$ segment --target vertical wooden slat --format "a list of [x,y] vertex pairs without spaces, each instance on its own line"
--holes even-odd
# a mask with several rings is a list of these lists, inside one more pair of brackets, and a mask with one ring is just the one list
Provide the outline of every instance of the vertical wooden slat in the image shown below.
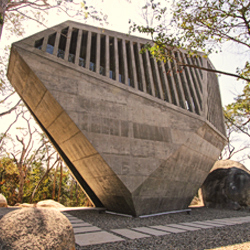
[[105,44],[105,76],[109,77],[110,71],[110,65],[109,52],[110,54],[109,47],[109,37],[107,34],[105,38],[106,39]]
[[[202,94],[201,90],[199,86],[198,80],[196,76],[196,73],[194,69],[190,67],[188,67],[188,69],[190,73],[191,77],[192,75],[192,80],[194,87],[198,100],[199,106],[200,106],[200,110],[202,110]],[[193,64],[189,61],[191,60],[187,57],[186,58],[187,64]]]
[[64,60],[68,61],[69,53],[70,46],[71,40],[72,31],[72,27],[70,26],[68,31],[66,44],[65,53]]
[[114,49],[115,65],[115,80],[118,81],[119,81],[119,59],[118,46],[118,42],[117,37],[114,37]]
[[177,91],[175,81],[173,75],[173,70],[175,69],[172,69],[171,64],[169,60],[167,60],[166,64],[167,64],[169,71],[170,72],[166,72],[171,80],[171,86],[173,91],[173,95],[172,100],[173,98],[176,102],[176,105],[179,106],[180,106],[180,102],[179,100]]
[[146,56],[146,67],[148,67],[144,70],[147,70],[148,74],[150,87],[152,92],[152,95],[155,96],[155,88],[153,79],[152,70],[150,62],[149,54],[147,50],[144,52]]
[[124,38],[122,41],[122,52],[123,56],[122,60],[123,60],[124,73],[124,77],[125,85],[128,85],[128,64],[127,59],[126,44]]
[[161,61],[160,64],[160,71],[163,77],[163,84],[165,84],[166,92],[166,94],[170,103],[174,103],[173,102],[170,89],[169,86],[170,82],[169,84],[167,78],[166,74],[166,70],[165,70],[163,61]]
[[[202,79],[203,75],[202,71],[195,68],[192,68],[192,71],[195,73],[196,79],[198,86],[200,94],[202,94],[203,90],[202,85],[203,81]],[[195,60],[192,56],[191,58],[192,64],[199,66],[200,66],[199,60],[197,59],[196,61],[198,64],[195,63]]]
[[133,76],[134,88],[138,90],[138,85],[137,74],[136,69],[135,58],[134,53],[133,42],[131,41],[129,41],[129,47],[131,55],[131,62],[128,63],[132,63],[132,69],[133,73],[132,71]]
[[[191,74],[190,70],[192,69],[190,67],[186,67],[185,70],[185,74],[186,72],[187,76],[190,80],[190,85],[188,87],[190,88],[190,92],[194,93],[192,94],[194,95],[190,95],[193,97],[195,104],[196,107],[197,105],[197,110],[199,114],[201,113],[201,109],[198,97],[197,96],[196,90],[194,84]],[[185,53],[182,57],[184,64],[188,64],[188,63],[186,59],[185,55]]]
[[[188,82],[186,75],[183,71],[184,71],[184,68],[180,74],[182,75],[184,82],[182,80],[182,84],[185,95],[186,100],[188,103],[190,110],[190,111],[194,112],[195,111],[195,107],[193,101],[191,100],[193,100],[190,90]],[[183,61],[183,57],[179,51],[178,54],[178,61]]]
[[61,33],[59,30],[56,34],[55,45],[54,46],[53,55],[57,56],[58,48],[60,39]]
[[176,75],[176,87],[178,88],[177,90],[179,99],[180,107],[181,105],[184,109],[185,107],[185,97],[183,89],[181,82],[180,76],[178,70],[178,68],[175,56],[176,55],[172,54],[174,59],[173,58],[173,63],[174,67],[173,70],[175,71]]
[[81,44],[82,34],[82,30],[79,30],[77,40],[76,54],[75,57],[75,64],[79,65],[79,60],[80,54]]
[[92,34],[89,30],[88,33],[87,43],[86,54],[86,69],[89,69],[90,65],[90,60],[91,46],[91,42]]
[[40,49],[44,52],[46,52],[48,40],[48,35],[44,37],[43,46],[42,44],[42,49]]
[[[208,87],[209,89],[208,82],[208,72],[206,71],[204,71],[202,72],[203,76],[203,106],[202,113],[201,115],[207,119],[208,115]],[[206,68],[208,67],[208,60],[203,58],[202,61],[203,59],[203,64],[202,66]]]
[[156,82],[157,80],[156,84],[158,85],[158,88],[160,96],[161,99],[164,100],[164,98],[162,86],[160,77],[159,72],[158,65],[156,59],[157,58],[153,58],[154,68],[155,68]]
[[139,60],[139,66],[141,74],[141,78],[143,87],[143,92],[147,93],[147,91],[145,77],[144,69],[143,64],[142,54],[140,54],[140,49],[141,51],[140,44],[138,43],[136,43],[137,48],[138,52],[139,56],[138,54]]
[[97,38],[96,45],[96,71],[99,75],[100,71],[100,39],[101,37],[99,33],[97,33],[97,35],[96,40]]

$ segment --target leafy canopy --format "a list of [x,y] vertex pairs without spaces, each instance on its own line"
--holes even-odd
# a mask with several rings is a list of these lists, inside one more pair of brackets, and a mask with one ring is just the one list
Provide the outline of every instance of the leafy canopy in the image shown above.
[[[250,54],[250,1],[242,0],[179,0],[171,6],[172,19],[166,24],[166,18],[167,8],[162,3],[151,0],[142,8],[150,8],[153,10],[155,23],[151,26],[147,25],[145,26],[134,23],[130,27],[132,31],[138,31],[142,33],[150,33],[155,46],[149,46],[154,55],[163,59],[166,54],[166,49],[170,47],[183,48],[187,50],[190,54],[194,54],[198,51],[203,51],[207,55],[213,52],[218,52],[221,48],[221,44],[227,42],[231,42],[233,46],[241,46],[245,51],[245,57]],[[237,68],[235,75],[231,75],[245,80],[250,83],[250,63],[246,60],[244,69]]]

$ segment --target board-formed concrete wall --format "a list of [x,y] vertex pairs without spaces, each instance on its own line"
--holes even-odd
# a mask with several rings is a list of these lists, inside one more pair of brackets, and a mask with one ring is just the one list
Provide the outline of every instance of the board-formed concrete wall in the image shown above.
[[[205,179],[224,146],[225,134],[218,83],[215,75],[194,69],[185,69],[178,71],[173,62],[157,62],[148,54],[143,58],[139,50],[146,40],[69,21],[60,25],[36,34],[13,45],[9,65],[8,78],[64,160],[79,183],[96,206],[104,206],[111,211],[137,216],[187,208],[193,197]],[[173,53],[177,57],[211,67],[211,63],[200,55],[199,59],[187,57],[182,50]],[[85,54],[82,52],[85,45]]]

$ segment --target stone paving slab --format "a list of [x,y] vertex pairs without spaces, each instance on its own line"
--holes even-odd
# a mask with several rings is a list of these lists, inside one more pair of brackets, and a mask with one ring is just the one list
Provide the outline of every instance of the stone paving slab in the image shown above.
[[111,231],[130,239],[136,239],[148,237],[152,237],[151,236],[141,233],[128,229],[112,229]]
[[187,231],[188,230],[181,229],[173,228],[166,226],[158,225],[160,226],[150,226],[151,228],[158,229],[172,233],[182,233]]
[[236,221],[240,223],[238,224],[242,223],[246,223],[250,222],[250,218],[248,217],[243,218],[245,217],[240,217],[238,218],[230,218],[230,221]]
[[188,222],[184,223],[180,223],[183,225],[197,227],[201,229],[206,229],[213,228],[213,226],[211,225],[206,225],[201,223],[193,222]]
[[175,228],[177,228],[189,231],[196,231],[201,229],[196,227],[191,226],[176,224],[168,224],[167,226]]
[[75,242],[80,246],[94,245],[120,241],[124,241],[124,239],[115,235],[112,234],[105,231],[101,231],[99,232],[83,234],[76,234],[75,237]]
[[80,233],[84,233],[96,231],[101,231],[101,229],[97,227],[93,226],[89,227],[85,227],[75,228],[73,227],[74,232],[75,234]]
[[64,214],[67,218],[78,219],[77,217],[69,215]]
[[72,224],[73,229],[74,228],[81,227],[88,227],[93,226],[91,224],[84,222],[80,223],[76,223]]
[[139,231],[143,233],[145,233],[156,236],[160,236],[170,234],[167,232],[161,231],[154,229],[146,227],[136,227],[138,228],[133,228],[133,230]]
[[[236,220],[233,220],[229,219],[231,220],[226,220],[225,222],[227,223],[233,224],[234,225],[239,224],[243,224],[243,221],[239,220],[240,221]],[[224,221],[221,221],[223,224],[224,222]]]
[[71,224],[75,224],[84,222],[84,221],[79,219],[75,220],[76,219],[72,220],[69,219],[69,220]]
[[216,220],[211,220],[217,223],[229,226],[231,225],[235,225],[238,224],[232,221],[221,219],[214,219]]
[[65,216],[70,220],[80,220],[76,217],[71,217]]
[[205,225],[216,227],[223,227],[226,225],[221,224],[208,220],[206,221],[200,221]]

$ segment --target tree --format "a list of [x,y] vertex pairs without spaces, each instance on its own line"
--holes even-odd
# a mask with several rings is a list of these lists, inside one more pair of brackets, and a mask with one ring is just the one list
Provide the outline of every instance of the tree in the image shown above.
[[[250,148],[250,144],[246,143],[245,145],[240,148],[235,149],[237,148],[233,145],[233,141],[234,140],[229,137],[234,133],[240,133],[246,137],[248,142],[249,141],[250,133],[250,86],[246,85],[244,88],[243,93],[241,94],[236,97],[234,102],[230,104],[226,105],[225,109],[224,110],[225,122],[227,130],[228,138],[228,143],[224,151],[225,154],[227,159],[229,159],[237,153],[242,152],[242,151]],[[250,155],[248,155],[248,158],[250,158]]]
[[[18,179],[18,186],[15,187],[18,192],[16,202],[21,202],[28,196],[31,202],[35,197],[37,192],[45,183],[49,184],[48,177],[50,172],[58,160],[58,158],[51,164],[51,158],[54,153],[48,153],[51,147],[45,139],[41,145],[36,145],[34,142],[34,137],[37,132],[37,128],[31,129],[31,118],[26,118],[20,107],[21,102],[20,98],[13,103],[10,99],[16,94],[6,77],[8,57],[9,57],[9,46],[7,46],[0,58],[0,87],[1,97],[0,102],[1,108],[0,117],[1,119],[15,111],[16,117],[15,115],[14,120],[0,136],[0,154],[8,156],[14,164],[17,171]],[[45,15],[49,13],[49,10],[57,9],[58,12],[64,13],[71,17],[73,16],[80,17],[85,19],[89,17],[101,21],[106,19],[106,16],[101,13],[97,12],[93,6],[87,6],[86,1],[75,3],[71,0],[48,1],[46,0],[0,0],[0,40],[1,37],[3,26],[12,33],[22,36],[24,32],[22,22],[28,19],[32,20],[44,26]],[[18,120],[21,115],[26,122],[27,128],[20,128],[19,131],[23,132],[22,136],[16,134],[16,141],[12,140],[9,134],[9,133],[13,126]],[[30,174],[31,169],[35,166],[37,173],[41,173],[39,181],[35,180],[35,186],[26,183],[31,181],[26,178],[33,178]],[[13,145],[17,142],[19,145],[17,151],[14,146],[12,150],[6,149],[7,145],[11,140]],[[62,165],[61,167],[61,174],[60,189],[63,190],[63,178]],[[47,152],[47,156],[46,161],[44,158],[43,152]],[[24,188],[29,186],[29,191]],[[44,166],[46,170],[44,171]]]
[[19,133],[16,136],[16,141],[12,139],[12,138],[5,134],[5,138],[1,139],[7,139],[12,142],[14,147],[10,148],[10,144],[8,145],[2,146],[1,150],[1,154],[6,156],[12,160],[17,170],[19,182],[18,185],[18,191],[17,202],[21,203],[23,199],[24,189],[27,174],[36,158],[39,154],[41,149],[45,146],[43,143],[39,145],[34,149],[35,140],[34,138],[38,132],[37,129],[32,126],[32,118],[28,115],[27,111],[23,110],[19,115],[21,115],[23,120],[26,124],[28,128],[18,128]]
[[30,203],[32,203],[35,194],[39,187],[47,176],[48,176],[49,173],[59,161],[60,164],[63,164],[60,162],[62,162],[59,155],[57,154],[55,150],[50,144],[48,140],[43,133],[42,135],[41,133],[44,148],[43,151],[43,155],[40,156],[38,160],[39,160],[40,164],[43,165],[44,169],[45,169],[45,167],[44,165],[46,165],[46,170],[42,177],[41,177],[39,181],[35,187],[33,191],[30,199]]
[[18,171],[13,159],[12,159],[8,157],[4,157],[0,159],[0,193],[1,193],[7,198],[8,202],[8,204],[13,205],[17,202],[17,198],[16,189],[18,185],[19,181],[18,175]]
[[70,17],[75,17],[79,16],[83,19],[92,18],[101,21],[106,21],[107,16],[98,11],[91,5],[87,5],[86,1],[78,1],[74,2],[73,0],[50,0],[52,1],[44,0],[0,0],[0,40],[1,37],[3,26],[6,20],[13,24],[14,32],[18,34],[22,33],[23,29],[21,22],[22,20],[27,19],[33,20],[41,25],[46,27],[44,23],[45,20],[44,15],[48,14],[48,10],[57,9],[58,13],[63,13]]
[[[207,55],[213,52],[218,52],[222,43],[231,42],[233,46],[242,46],[246,51],[245,53],[249,55],[250,41],[250,2],[242,0],[206,0],[202,1],[198,0],[191,1],[185,0],[180,0],[171,8],[172,18],[167,24],[165,17],[167,8],[159,3],[155,3],[154,0],[150,0],[143,8],[145,9],[152,8],[156,25],[150,26],[145,26],[132,23],[130,30],[150,34],[154,45],[148,45],[147,48],[152,51],[154,55],[160,59],[169,58],[172,60],[171,53],[168,53],[169,48],[183,48],[187,50],[189,54],[193,55],[198,51],[203,51]],[[246,81],[250,84],[250,63],[246,60],[244,69],[237,68],[235,73],[226,72],[204,68],[201,69],[218,73],[232,76]],[[188,65],[180,61],[176,63],[183,67],[196,67],[193,65]]]
[[[242,59],[244,66],[236,68],[235,72],[225,72],[218,70],[199,67],[200,69],[230,76],[242,79],[245,84],[244,90],[242,94],[237,96],[234,102],[226,106],[224,111],[227,131],[228,133],[228,143],[222,155],[228,159],[238,153],[250,148],[248,143],[238,149],[233,144],[232,136],[235,132],[243,134],[248,137],[250,136],[249,130],[250,122],[249,112],[250,102],[249,98],[250,74],[250,65],[249,60],[250,50],[250,2],[242,0],[206,0],[202,1],[198,0],[191,1],[185,0],[177,0],[169,10],[160,3],[153,0],[149,0],[143,8],[144,12],[149,13],[148,9],[151,9],[151,20],[153,17],[154,22],[146,22],[146,25],[139,25],[135,23],[131,25],[130,30],[150,34],[152,39],[153,44],[149,44],[144,48],[149,50],[158,60],[175,60],[180,67],[198,67],[194,65],[186,64],[172,56],[172,49],[184,48],[190,56],[196,56],[198,51],[203,51],[206,58],[209,54],[221,52],[223,43],[230,43],[233,47],[237,46],[243,50]],[[171,18],[166,19],[166,14],[172,14]]]

